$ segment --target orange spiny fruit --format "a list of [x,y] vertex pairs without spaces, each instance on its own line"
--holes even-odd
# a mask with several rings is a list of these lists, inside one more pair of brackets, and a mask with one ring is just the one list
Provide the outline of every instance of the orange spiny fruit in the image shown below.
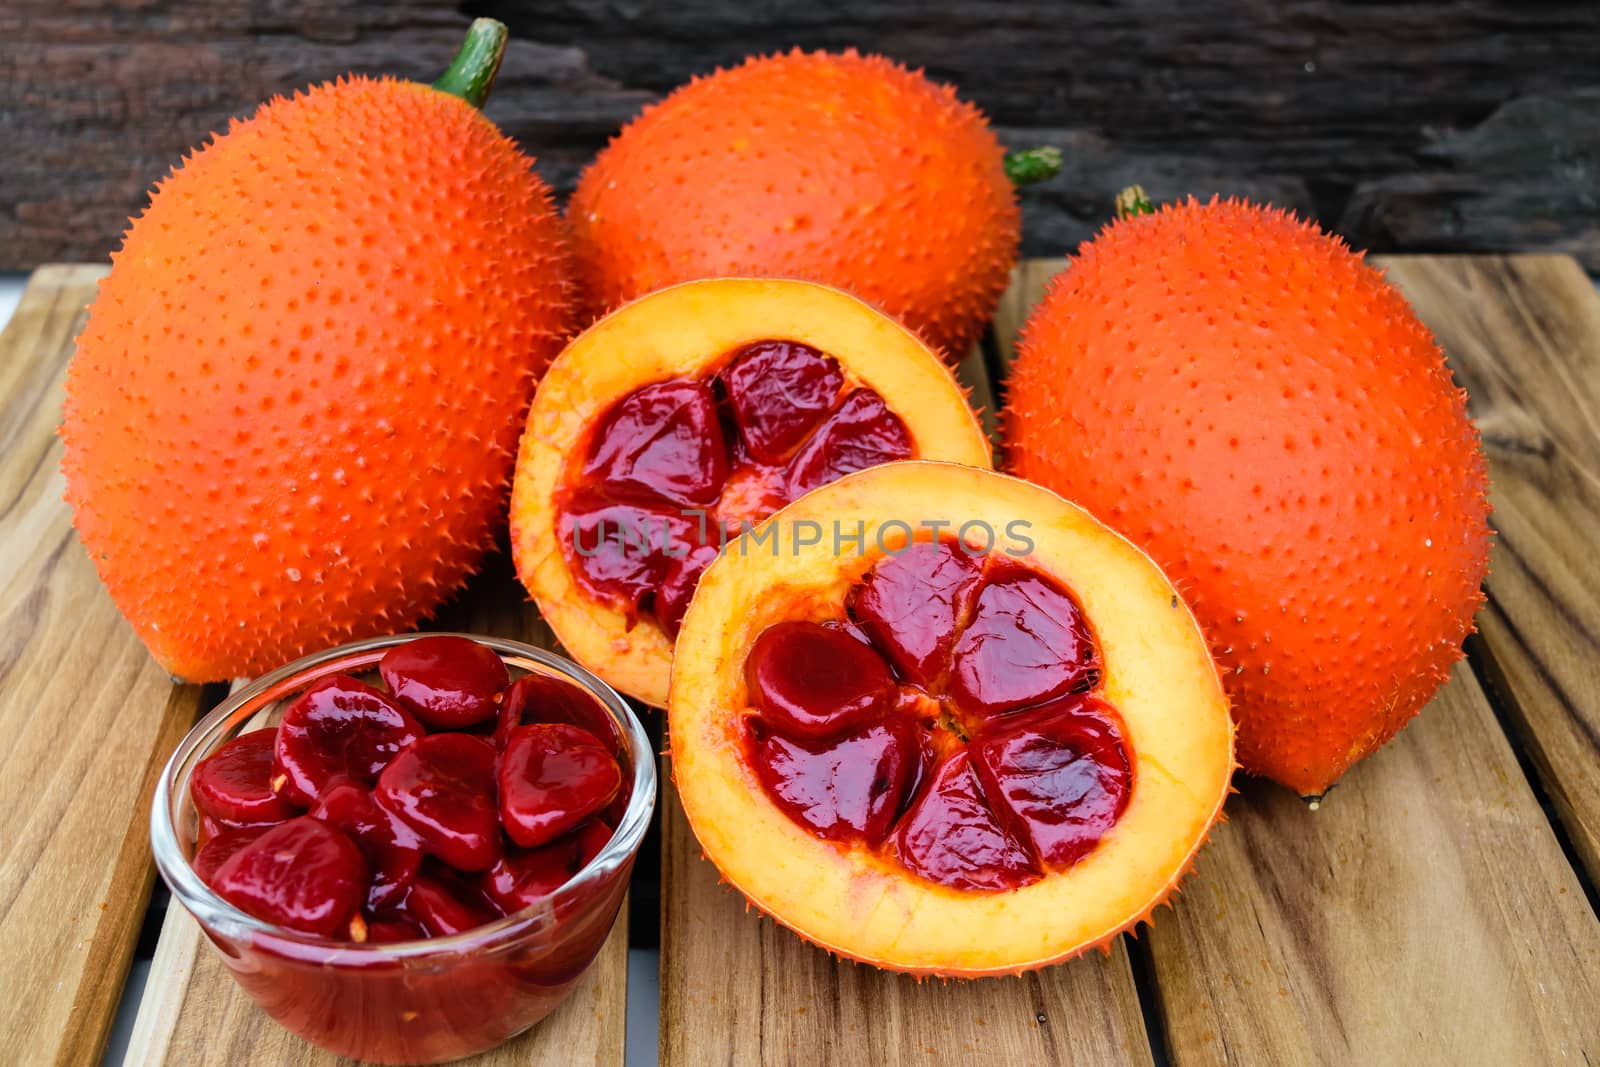
[[156,658],[173,674],[195,681],[254,674],[336,641],[406,628],[435,608],[474,569],[502,517],[517,440],[537,376],[567,335],[571,317],[559,217],[529,160],[477,110],[504,43],[504,27],[477,24],[456,67],[437,86],[354,76],[268,103],[192,154],[158,187],[145,214],[133,221],[95,300],[67,378],[63,468],[79,534],[111,595]]
[[1006,156],[982,115],[945,87],[878,55],[795,52],[750,60],[683,86],[630,123],[586,170],[568,207],[581,289],[593,315],[668,284],[717,275],[794,276],[841,287],[895,315],[950,359],[964,356],[992,314],[1018,253],[1020,216]]
[[1190,202],[1118,221],[1082,248],[1026,323],[1012,379],[1005,422],[1008,461],[1015,472],[1072,498],[1151,553],[1184,592],[1208,636],[1233,702],[1241,765],[1307,794],[1321,793],[1351,765],[1393,736],[1445,680],[1481,600],[1489,543],[1486,469],[1480,441],[1436,343],[1397,290],[1342,243],[1283,212],[1232,201]]

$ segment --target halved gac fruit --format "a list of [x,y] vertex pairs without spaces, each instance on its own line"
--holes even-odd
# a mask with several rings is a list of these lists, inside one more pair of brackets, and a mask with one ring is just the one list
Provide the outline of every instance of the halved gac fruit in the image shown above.
[[879,463],[907,459],[941,459],[989,468],[990,446],[954,378],[930,349],[897,322],[839,290],[809,282],[762,279],[714,279],[675,286],[639,299],[594,324],[567,347],[542,380],[522,439],[514,481],[510,523],[516,569],[552,629],[572,656],[626,693],[658,707],[666,702],[673,638],[700,574],[728,541],[812,488]]
[[750,902],[805,938],[840,955],[898,971],[957,977],[1013,973],[1064,960],[1144,920],[1172,891],[1218,817],[1233,771],[1233,732],[1223,689],[1199,627],[1173,586],[1149,557],[1076,506],[1031,483],[950,463],[896,462],[839,479],[792,503],[708,567],[681,625],[669,701],[669,753],[684,811],[706,855]]

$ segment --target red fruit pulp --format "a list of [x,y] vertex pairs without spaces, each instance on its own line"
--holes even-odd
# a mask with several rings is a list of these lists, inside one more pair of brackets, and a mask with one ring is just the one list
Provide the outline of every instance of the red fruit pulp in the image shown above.
[[620,790],[622,775],[617,761],[603,742],[588,731],[566,724],[533,724],[514,729],[501,760],[498,780],[501,822],[508,836],[519,845],[531,849],[555,839],[608,805]]
[[347,935],[365,895],[366,870],[361,851],[346,835],[313,818],[297,817],[266,830],[226,858],[217,868],[208,882],[213,890],[237,907],[261,919],[299,931],[324,937]]
[[396,646],[384,655],[379,665],[380,674],[392,697],[431,729],[460,730],[494,717],[500,697],[511,682],[505,664],[495,651],[470,639],[446,635],[422,637]]
[[191,797],[200,812],[231,824],[261,824],[282,821],[297,814],[292,804],[272,789],[273,761],[276,730],[262,729],[243,734],[229,741],[195,767],[190,783]]
[[611,751],[619,751],[623,742],[618,726],[597,699],[588,691],[560,677],[538,673],[529,673],[518,678],[512,683],[500,705],[499,717],[494,736],[497,747],[504,748],[513,730],[527,723],[565,723],[580,727],[605,742]]
[[730,354],[723,368],[699,380],[673,379],[644,386],[620,400],[596,425],[583,459],[558,502],[558,536],[577,581],[588,595],[616,606],[632,620],[647,615],[670,636],[674,635],[698,578],[725,541],[809,489],[874,464],[913,457],[914,451],[907,427],[870,388],[858,388],[841,398],[848,384],[836,360],[805,344],[776,339],[750,344]]
[[922,544],[878,562],[845,596],[848,620],[774,623],[754,641],[744,666],[750,706],[746,754],[766,794],[797,824],[826,839],[880,849],[884,858],[929,881],[970,892],[1022,886],[1079,861],[1115,826],[1135,786],[1133,770],[1115,707],[1089,691],[1099,683],[1099,655],[1092,632],[1073,595],[1047,576],[1010,557],[970,554],[964,545],[945,541]]
[[386,693],[345,675],[332,675],[313,684],[286,709],[277,731],[274,755],[274,783],[279,793],[300,806],[310,806],[330,783],[343,776],[370,786],[396,753],[423,735],[423,727]]
[[379,775],[374,792],[379,803],[397,816],[418,835],[423,851],[462,871],[483,871],[494,865],[501,852],[500,829],[495,800],[495,777],[496,751],[490,743],[464,733],[443,733],[423,737],[399,753]]

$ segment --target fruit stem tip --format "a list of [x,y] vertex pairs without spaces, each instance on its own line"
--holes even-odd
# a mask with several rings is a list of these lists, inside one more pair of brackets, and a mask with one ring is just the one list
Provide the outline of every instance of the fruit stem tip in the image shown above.
[[1140,215],[1155,214],[1155,207],[1141,185],[1134,184],[1124,189],[1115,198],[1115,214],[1119,220],[1132,218]]
[[1034,148],[1018,150],[1006,154],[1003,163],[1006,174],[1014,185],[1020,187],[1046,180],[1058,174],[1064,165],[1061,150],[1053,146],[1040,146]]
[[434,89],[457,96],[476,108],[481,108],[487,99],[501,64],[509,35],[507,27],[496,19],[478,18],[469,27],[465,40],[449,67],[433,85]]

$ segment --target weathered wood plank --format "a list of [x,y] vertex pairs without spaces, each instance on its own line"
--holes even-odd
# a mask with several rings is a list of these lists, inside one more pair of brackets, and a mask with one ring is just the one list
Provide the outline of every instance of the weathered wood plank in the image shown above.
[[[347,1062],[302,1040],[277,1024],[242,991],[188,914],[174,902],[166,918],[130,1046],[128,1063],[183,1065],[314,1067]],[[457,1062],[478,1067],[540,1067],[572,1064],[619,1065],[623,1063],[627,985],[627,905],[625,900],[617,923],[586,976],[563,1005],[526,1034],[490,1052]],[[552,643],[548,629],[528,602],[503,552],[492,557],[459,598],[446,606],[430,628],[489,633],[547,647]]]
[[0,135],[13,148],[0,198],[0,267],[105,255],[153,182],[192,145],[266,97],[354,70],[432,80],[459,41],[468,14],[500,16],[517,35],[487,113],[540,157],[543,173],[565,192],[583,164],[641,104],[687,79],[755,52],[799,46],[882,50],[954,84],[992,115],[1010,144],[1057,140],[1069,152],[1066,175],[1025,193],[1027,250],[1036,255],[1068,251],[1101,224],[1118,187],[1142,179],[1155,195],[1243,193],[1313,214],[1363,247],[1444,250],[1567,249],[1600,267],[1600,205],[1594,197],[1600,8],[1580,0],[1541,4],[1303,0],[1282,4],[1123,0],[1096,4],[931,0],[908,19],[904,3],[873,0],[847,5],[743,4],[720,0],[621,5],[604,0],[577,0],[556,6],[519,0],[410,0],[386,5],[353,0],[150,0],[110,7],[13,0],[0,13]]
[[1522,256],[1503,259],[1394,258],[1383,263],[1438,336],[1470,398],[1489,456],[1496,542],[1487,608],[1480,615],[1482,662],[1491,683],[1505,700],[1507,718],[1529,753],[1550,798],[1592,880],[1600,882],[1600,572],[1594,556],[1600,533],[1600,297],[1590,281],[1569,258]]
[[52,266],[35,273],[0,341],[0,737],[0,805],[9,820],[0,840],[0,941],[6,945],[5,995],[0,1006],[0,1062],[22,1064],[95,1064],[101,1056],[154,878],[147,833],[149,807],[161,766],[201,709],[201,687],[175,687],[122,620],[74,535],[63,493],[58,438],[63,372],[101,269]]
[[869,1064],[879,1067],[934,1063],[1048,1064],[1149,1064],[1152,1060],[1124,941],[1116,941],[1109,956],[1095,954],[1021,978],[961,981],[918,980],[837,959],[745,907],[738,893],[720,884],[715,868],[703,858],[671,784],[663,785],[663,875],[660,1061],[665,1067],[697,1067],[702,1064]]
[[1441,695],[1389,745],[1350,771],[1317,811],[1270,783],[1246,778],[1172,913],[1159,915],[1148,938],[1171,1058],[1175,1064],[1491,1063],[1508,1065],[1594,1062],[1600,1053],[1600,927],[1470,669],[1462,665]]

